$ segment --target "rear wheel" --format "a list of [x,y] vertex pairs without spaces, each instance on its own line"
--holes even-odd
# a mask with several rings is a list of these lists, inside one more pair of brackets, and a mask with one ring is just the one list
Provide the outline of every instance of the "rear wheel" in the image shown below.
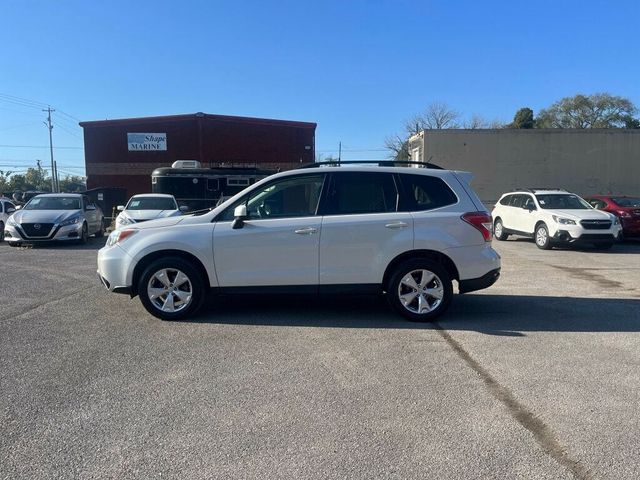
[[536,226],[535,237],[535,242],[537,247],[544,250],[548,250],[552,247],[547,226],[543,223]]
[[505,233],[503,223],[502,225],[502,221],[499,217],[495,222],[494,227],[494,235],[497,240],[501,241],[505,241],[509,238],[509,234]]
[[104,235],[105,228],[104,221],[104,217],[100,222],[100,226],[99,230],[95,233],[95,238],[102,238]]
[[414,259],[403,263],[397,267],[390,280],[388,287],[389,300],[396,311],[409,320],[423,322],[432,321],[446,311],[450,304],[453,296],[452,280],[449,274],[439,263],[426,259]]
[[138,282],[137,291],[143,305],[147,311],[158,318],[165,320],[181,320],[193,315],[201,306],[205,298],[205,285],[201,275],[191,263],[181,258],[175,257],[157,259],[147,267]]

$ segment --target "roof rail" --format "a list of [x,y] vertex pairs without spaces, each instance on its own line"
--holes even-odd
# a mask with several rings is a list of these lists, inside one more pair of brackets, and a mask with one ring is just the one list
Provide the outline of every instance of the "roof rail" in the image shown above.
[[298,167],[298,169],[316,168],[323,166],[332,166],[336,167],[342,165],[369,165],[373,164],[382,167],[406,166],[415,165],[424,168],[438,169],[442,170],[443,168],[435,164],[427,162],[404,161],[386,160],[372,160],[370,161],[336,161],[316,162]]
[[535,193],[539,191],[557,191],[568,192],[566,189],[554,187],[537,187],[533,188],[529,187],[530,188],[517,188],[511,191],[524,191],[532,193]]

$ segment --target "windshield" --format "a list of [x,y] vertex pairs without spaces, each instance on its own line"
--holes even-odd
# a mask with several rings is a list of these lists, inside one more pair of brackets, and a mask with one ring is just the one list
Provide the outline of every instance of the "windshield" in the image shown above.
[[126,208],[128,210],[174,210],[178,208],[173,198],[163,197],[133,197],[129,202]]
[[613,197],[612,199],[618,206],[625,207],[640,207],[640,198],[638,197]]
[[25,210],[81,210],[81,203],[79,198],[75,197],[35,197],[28,202],[24,207]]
[[568,194],[541,194],[536,196],[541,208],[546,209],[576,210],[587,209],[592,209],[592,207],[584,200],[576,195]]

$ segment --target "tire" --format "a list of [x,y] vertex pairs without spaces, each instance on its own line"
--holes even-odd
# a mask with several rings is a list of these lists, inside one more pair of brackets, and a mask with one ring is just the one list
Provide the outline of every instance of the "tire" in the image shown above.
[[536,226],[534,234],[534,240],[538,248],[544,250],[548,250],[552,248],[551,242],[546,224],[541,223]]
[[104,237],[104,232],[105,228],[104,223],[104,219],[101,219],[100,223],[100,227],[98,231],[95,234],[95,238],[100,238]]
[[4,241],[4,223],[2,222],[0,222],[0,242]]
[[494,224],[494,235],[497,240],[502,241],[506,241],[509,236],[510,235],[504,232],[504,228],[502,222],[500,218],[497,218]]
[[88,241],[88,227],[86,221],[82,226],[81,235],[78,241],[78,244],[86,244]]
[[[191,262],[178,257],[168,257],[153,261],[144,271],[137,284],[137,291],[141,301],[146,310],[152,315],[163,320],[182,320],[194,315],[200,308],[205,299],[206,291],[204,281],[200,273]],[[153,290],[157,291],[157,296],[152,298]],[[177,285],[176,280],[180,281]],[[171,299],[169,304],[166,302]]]
[[592,245],[594,246],[596,250],[610,250],[613,246],[613,242],[607,242],[603,243],[599,243]]
[[[451,277],[444,267],[434,261],[426,259],[413,259],[403,263],[396,268],[389,281],[387,292],[390,303],[396,311],[410,321],[425,322],[432,321],[446,311],[450,304],[453,296],[453,290]],[[424,275],[430,276],[425,285],[421,284],[425,279]],[[424,290],[430,290],[433,294],[427,294]],[[422,294],[417,293],[422,288]]]

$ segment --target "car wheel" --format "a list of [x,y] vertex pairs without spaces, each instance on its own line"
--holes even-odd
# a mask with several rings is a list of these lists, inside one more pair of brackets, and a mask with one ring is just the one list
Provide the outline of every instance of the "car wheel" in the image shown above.
[[201,275],[191,263],[183,259],[175,257],[169,257],[156,260],[149,265],[141,276],[137,286],[137,291],[143,305],[148,312],[158,318],[165,320],[179,320],[187,318],[194,314],[201,306],[205,298],[205,285]]
[[494,235],[497,240],[502,241],[506,241],[510,235],[505,233],[504,228],[502,222],[500,218],[499,218],[495,220],[494,229]]
[[95,238],[102,238],[104,235],[105,226],[104,225],[104,219],[101,219],[100,223],[100,227],[98,231],[95,234]]
[[604,243],[600,243],[594,244],[595,249],[598,250],[608,250],[612,248],[613,246],[613,242],[606,242]]
[[438,263],[425,259],[414,259],[403,263],[397,267],[390,279],[387,292],[390,302],[397,312],[409,320],[422,322],[433,321],[449,307],[453,296],[452,280],[447,271]]
[[82,226],[81,235],[78,241],[79,244],[86,244],[88,240],[88,227],[86,221]]
[[549,236],[548,229],[544,223],[540,223],[536,228],[535,235],[535,242],[537,247],[544,250],[547,250],[551,248],[551,241]]

